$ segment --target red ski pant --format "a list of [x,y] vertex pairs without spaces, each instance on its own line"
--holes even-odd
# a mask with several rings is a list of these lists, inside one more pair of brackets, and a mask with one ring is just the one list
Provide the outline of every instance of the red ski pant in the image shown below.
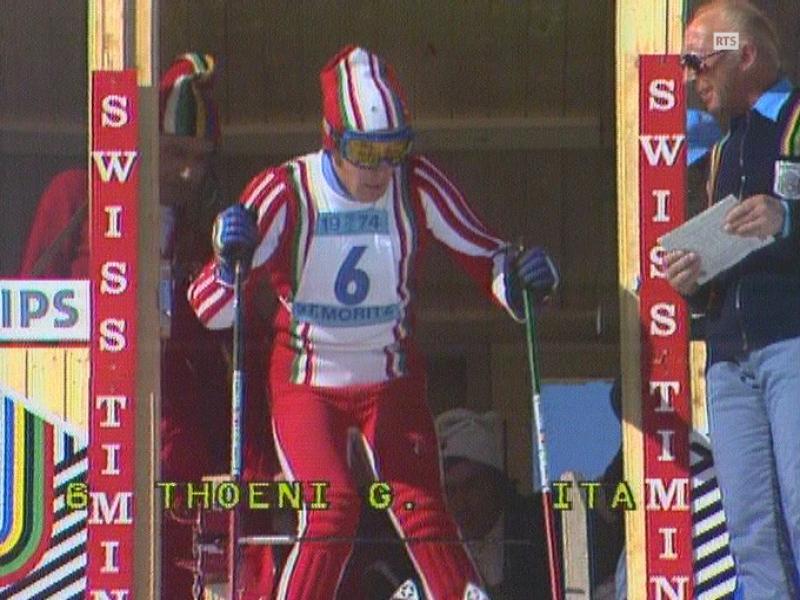
[[[289,555],[282,574],[277,598],[293,600],[333,600],[352,547],[362,503],[369,499],[358,492],[348,461],[348,430],[356,426],[360,431],[376,477],[390,486],[392,498],[389,514],[400,537],[422,539],[408,543],[408,550],[429,600],[462,600],[468,583],[481,584],[478,575],[459,538],[455,523],[446,511],[442,489],[439,456],[432,416],[425,400],[423,378],[405,377],[384,383],[343,388],[321,388],[275,381],[273,376],[271,392],[273,426],[276,448],[287,480],[302,482],[304,495],[313,497],[311,482],[326,482],[326,509],[304,508],[299,515],[298,535],[309,540],[295,544]],[[337,538],[337,541],[319,542],[318,538]]]

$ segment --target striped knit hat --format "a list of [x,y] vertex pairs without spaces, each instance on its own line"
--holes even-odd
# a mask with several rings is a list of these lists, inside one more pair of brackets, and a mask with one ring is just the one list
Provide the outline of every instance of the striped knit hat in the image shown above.
[[159,95],[160,127],[162,133],[177,135],[208,138],[217,142],[220,135],[217,106],[212,97],[215,67],[215,60],[211,55],[192,52],[179,55],[161,78]]
[[369,132],[393,130],[408,127],[410,118],[403,92],[390,65],[377,55],[363,48],[351,45],[343,48],[325,65],[320,74],[323,108],[323,145],[327,150],[336,147],[331,134],[347,131]]

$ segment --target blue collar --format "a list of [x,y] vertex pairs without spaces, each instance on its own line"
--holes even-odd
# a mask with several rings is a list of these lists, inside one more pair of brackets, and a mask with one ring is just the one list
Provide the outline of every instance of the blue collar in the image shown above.
[[348,199],[352,199],[351,195],[346,189],[335,170],[333,163],[332,153],[325,149],[322,156],[322,167],[323,175],[327,183],[334,191],[336,193]]
[[788,100],[792,91],[792,86],[790,82],[787,78],[782,78],[775,84],[761,95],[753,106],[753,109],[774,122],[777,122],[780,111]]

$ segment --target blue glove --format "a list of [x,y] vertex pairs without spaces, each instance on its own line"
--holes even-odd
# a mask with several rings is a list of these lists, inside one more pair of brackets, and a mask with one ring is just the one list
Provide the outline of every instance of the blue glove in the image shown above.
[[517,315],[524,315],[523,289],[527,289],[531,291],[534,302],[539,303],[556,290],[559,282],[559,273],[554,263],[545,250],[539,247],[533,247],[520,252],[511,250],[507,255],[506,277],[507,297],[510,306]]
[[244,277],[249,270],[253,254],[259,240],[256,216],[242,205],[237,203],[222,211],[215,219],[212,235],[212,241],[217,264],[217,272],[221,280],[230,285],[234,284],[236,262],[241,262]]

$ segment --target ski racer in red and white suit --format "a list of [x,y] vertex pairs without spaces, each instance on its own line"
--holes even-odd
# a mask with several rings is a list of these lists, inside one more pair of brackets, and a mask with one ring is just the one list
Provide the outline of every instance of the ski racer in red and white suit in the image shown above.
[[[326,141],[325,148],[261,172],[245,188],[238,204],[220,214],[215,229],[216,259],[208,264],[189,289],[189,299],[201,321],[210,328],[230,327],[233,317],[233,294],[229,245],[251,246],[250,277],[267,276],[282,303],[274,319],[274,342],[270,358],[269,381],[274,442],[287,480],[328,483],[325,510],[306,508],[299,513],[299,535],[306,539],[336,538],[329,542],[310,541],[296,544],[287,558],[277,596],[290,599],[334,598],[356,531],[361,502],[347,462],[348,429],[359,429],[376,478],[391,485],[393,500],[388,512],[400,536],[409,540],[408,549],[428,599],[485,598],[476,570],[461,544],[456,526],[446,511],[441,487],[438,448],[431,414],[425,400],[425,369],[413,342],[412,303],[420,259],[427,244],[438,241],[497,302],[519,320],[521,288],[526,285],[545,295],[555,287],[558,275],[547,254],[539,248],[519,254],[488,231],[467,206],[461,193],[430,160],[403,152],[400,160],[369,135],[358,140],[375,143],[368,153]],[[407,131],[377,92],[394,93],[395,107],[404,107],[382,60],[364,49],[347,47],[322,72],[324,102],[327,98],[326,73],[346,74],[350,84],[331,83],[340,110],[344,93],[352,111],[368,115],[370,85],[385,116],[381,130]],[[360,189],[349,175],[365,168],[374,150],[384,159],[369,168],[386,173],[384,189]],[[366,121],[350,126],[359,135],[378,128]],[[336,118],[325,108],[326,122],[337,130]]]

